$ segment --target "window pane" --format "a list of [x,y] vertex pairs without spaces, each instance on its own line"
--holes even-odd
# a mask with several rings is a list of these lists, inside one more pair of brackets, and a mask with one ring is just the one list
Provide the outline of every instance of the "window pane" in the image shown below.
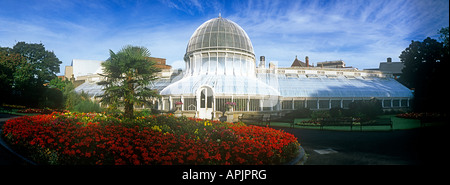
[[216,70],[217,62],[217,55],[216,57],[215,53],[211,53],[210,60],[210,70],[209,68],[208,74],[215,74]]
[[211,33],[210,42],[210,47],[216,47],[217,45],[217,40],[218,36],[217,33],[213,33],[215,32]]
[[208,70],[208,65],[209,59],[207,55],[202,57],[202,61],[201,74],[206,74]]
[[224,67],[225,63],[225,57],[221,56],[219,56],[218,67],[217,73],[218,75],[222,75],[224,74],[225,66]]
[[218,45],[221,46],[225,46],[225,41],[226,43],[225,38],[225,33],[224,32],[220,32],[218,35]]
[[201,91],[200,102],[200,108],[205,108],[205,99],[206,101],[205,96],[205,90],[203,90]]
[[232,75],[233,73],[233,54],[228,54],[227,58],[226,56],[225,67],[225,71],[226,75]]

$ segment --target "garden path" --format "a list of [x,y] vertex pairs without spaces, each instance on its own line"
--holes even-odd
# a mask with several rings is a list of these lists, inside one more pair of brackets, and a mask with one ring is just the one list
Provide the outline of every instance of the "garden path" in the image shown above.
[[445,141],[448,141],[447,128],[443,128],[439,126],[428,127],[406,130],[400,130],[384,132],[358,132],[336,131],[324,131],[307,129],[272,127],[284,130],[295,135],[304,149],[308,157],[305,165],[376,165],[405,164],[409,165],[424,164],[438,165],[443,163],[447,158],[445,152],[438,152],[446,146]]
[[[0,165],[19,165],[26,164],[25,162],[20,159],[16,156],[12,154],[6,149],[4,148],[0,145]],[[1,129],[3,125],[7,120],[18,116],[15,115],[0,113],[0,129]]]

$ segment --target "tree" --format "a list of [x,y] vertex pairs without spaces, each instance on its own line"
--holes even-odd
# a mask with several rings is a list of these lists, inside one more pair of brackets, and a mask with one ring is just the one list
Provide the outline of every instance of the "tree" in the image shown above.
[[448,28],[442,28],[440,32],[444,42],[438,42],[437,40],[428,37],[421,42],[419,41],[412,41],[408,48],[403,51],[399,57],[405,66],[402,71],[403,73],[399,80],[403,84],[409,88],[414,89],[414,107],[415,111],[436,111],[443,112],[449,104],[445,92],[442,88],[445,84],[441,83],[446,81],[447,77],[446,72],[449,63],[448,58],[448,46],[445,42],[445,38],[448,44]]
[[362,118],[368,120],[373,120],[377,118],[377,116],[382,115],[383,111],[381,102],[374,98],[373,98],[368,101],[367,100],[361,101],[356,101],[349,104],[349,112],[351,116],[356,117]]
[[134,104],[141,103],[149,104],[149,98],[159,96],[157,92],[148,88],[150,82],[156,79],[155,74],[160,70],[154,66],[155,62],[150,60],[150,53],[147,48],[128,45],[126,46],[116,53],[110,50],[110,58],[101,64],[104,68],[104,73],[102,75],[106,80],[97,83],[103,86],[104,94],[100,96],[101,98],[101,102],[108,105],[116,106],[124,106],[125,111],[124,116],[128,118],[133,118],[133,112]]
[[19,90],[22,85],[22,83],[28,81],[32,77],[26,73],[26,69],[30,67],[26,63],[26,59],[19,54],[11,53],[11,48],[0,48],[0,99],[1,97],[0,103],[14,103],[10,100],[14,99],[13,94]]
[[443,43],[445,48],[447,48],[447,53],[449,52],[448,47],[449,49],[449,27],[445,27],[447,28],[441,28],[439,32],[440,34],[440,39]]
[[53,79],[59,71],[59,66],[62,62],[58,59],[54,53],[46,50],[43,44],[30,44],[23,42],[19,42],[12,48],[0,48],[0,71],[4,74],[0,76],[1,79],[2,97],[3,98],[10,103],[32,106],[45,105],[39,102],[48,100],[48,96],[44,93],[50,92],[42,85]]
[[21,55],[27,59],[27,63],[33,66],[33,71],[29,71],[36,77],[37,83],[41,84],[49,82],[56,77],[56,73],[60,73],[59,66],[62,62],[57,58],[53,51],[44,50],[46,49],[42,43],[38,44],[30,44],[23,42],[18,42],[12,49],[12,53],[16,53]]

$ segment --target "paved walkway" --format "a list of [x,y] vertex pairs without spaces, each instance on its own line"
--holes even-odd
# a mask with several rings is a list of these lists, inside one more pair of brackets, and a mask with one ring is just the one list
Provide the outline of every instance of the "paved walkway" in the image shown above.
[[409,165],[425,164],[438,165],[448,162],[446,152],[448,137],[447,128],[439,127],[429,127],[406,130],[400,130],[388,132],[356,132],[334,131],[327,131],[274,127],[272,128],[281,129],[293,134],[298,138],[300,143],[308,155],[305,165],[388,165],[392,164]]
[[[7,149],[3,148],[0,144],[0,165],[25,165],[26,163],[14,155],[10,153]],[[6,121],[7,120],[18,116],[8,114],[0,113],[0,130]]]

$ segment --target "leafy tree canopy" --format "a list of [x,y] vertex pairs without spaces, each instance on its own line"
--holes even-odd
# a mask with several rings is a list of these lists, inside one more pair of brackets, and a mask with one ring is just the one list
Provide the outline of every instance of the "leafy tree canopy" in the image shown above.
[[51,81],[55,76],[56,78],[56,73],[60,73],[59,66],[62,62],[57,58],[53,51],[44,50],[46,49],[42,43],[38,44],[31,44],[23,42],[19,42],[12,48],[12,52],[19,54],[26,58],[28,64],[32,65],[33,69],[32,74],[34,74],[37,79],[39,83],[47,83]]
[[3,102],[26,105],[36,107],[43,103],[39,101],[46,101],[47,96],[43,96],[47,91],[43,85],[53,79],[59,71],[59,65],[62,63],[52,51],[45,50],[44,44],[30,44],[23,42],[18,42],[13,48],[5,47],[0,47],[0,83],[2,103]]
[[432,39],[428,37],[422,41],[412,41],[408,48],[403,51],[399,57],[405,66],[402,71],[403,73],[399,79],[400,82],[406,86],[414,90],[414,109],[417,111],[445,111],[447,106],[449,105],[448,98],[445,98],[447,93],[442,88],[449,76],[445,73],[448,69],[450,61],[449,60],[449,50],[448,46],[449,34],[448,27],[440,29],[439,33],[441,34],[440,39],[442,42],[437,41],[436,39]]

